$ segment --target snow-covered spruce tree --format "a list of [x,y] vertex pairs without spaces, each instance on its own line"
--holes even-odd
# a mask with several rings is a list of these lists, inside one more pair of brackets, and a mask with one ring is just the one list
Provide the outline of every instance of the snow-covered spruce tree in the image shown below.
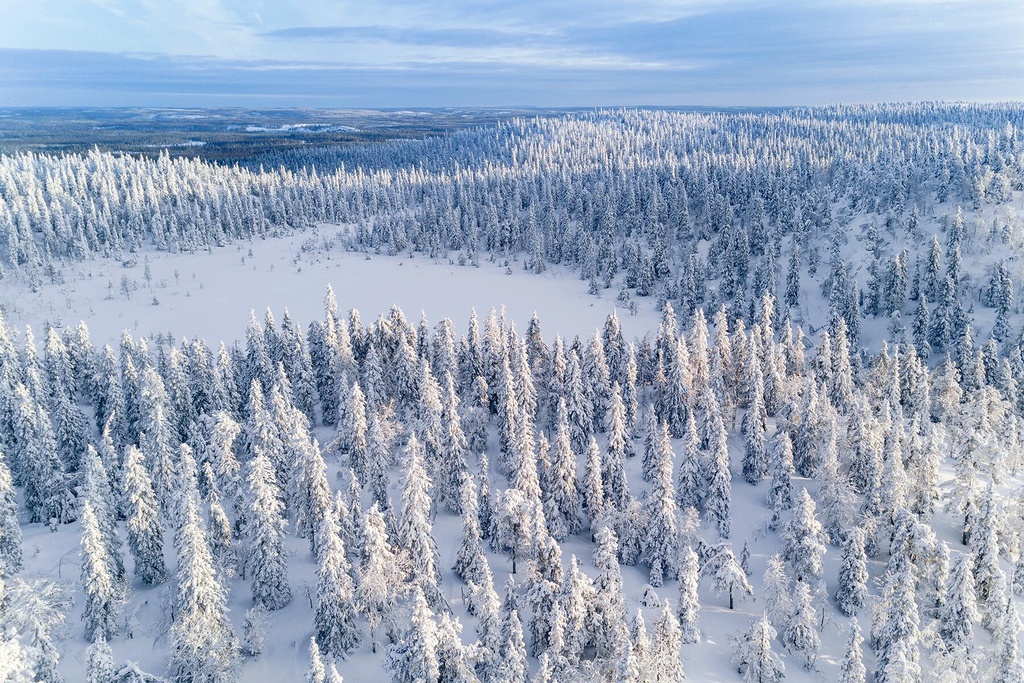
[[473,388],[467,401],[463,416],[463,430],[466,437],[468,450],[479,455],[487,450],[489,409],[487,401],[487,387],[484,379],[478,376],[472,384]]
[[767,418],[764,400],[764,392],[762,376],[759,365],[754,363],[755,372],[748,390],[750,396],[748,408],[743,418],[741,430],[744,436],[744,451],[742,463],[742,471],[745,481],[756,485],[768,472],[768,456],[766,444]]
[[989,484],[978,515],[972,526],[970,542],[973,559],[973,571],[978,594],[983,602],[987,602],[992,591],[991,587],[997,573],[1001,572],[999,561],[999,546],[997,536],[1000,523],[998,505],[993,487]]
[[512,609],[504,618],[501,629],[502,637],[498,654],[498,661],[491,675],[495,681],[507,681],[511,683],[526,683],[528,675],[528,667],[527,654],[522,622],[517,609]]
[[1016,681],[1024,680],[1024,660],[1019,653],[1019,642],[1021,630],[1020,622],[1015,602],[1011,600],[1007,602],[999,640],[996,658],[993,668],[993,683],[1012,683]]
[[81,519],[82,528],[81,543],[82,554],[81,581],[85,595],[85,608],[82,617],[86,624],[85,631],[86,640],[93,642],[100,638],[108,639],[114,635],[118,616],[118,590],[110,570],[110,562],[107,556],[107,549],[99,523],[90,502],[87,500],[83,503]]
[[627,566],[633,566],[640,562],[645,538],[645,524],[642,513],[642,505],[635,497],[629,496],[625,510],[621,512],[606,512],[606,519],[613,527],[619,540],[619,546],[618,555],[620,563]]
[[107,476],[108,499],[110,504],[114,521],[121,521],[127,518],[124,494],[124,464],[122,454],[115,445],[112,433],[113,427],[111,419],[101,427],[101,435],[96,444],[99,459]]
[[731,659],[747,683],[778,683],[784,678],[785,668],[782,659],[772,649],[772,642],[777,633],[768,620],[764,615],[759,619],[752,621],[749,629],[737,642]]
[[387,470],[391,463],[391,440],[385,432],[383,423],[377,409],[371,409],[369,413],[367,438],[368,442],[368,467],[366,484],[374,499],[383,511],[390,507],[390,500],[388,496],[389,477]]
[[982,625],[995,636],[1000,636],[999,630],[1004,626],[1004,615],[1006,603],[1011,600],[1006,577],[1001,568],[997,564],[994,576],[990,582],[988,598],[984,603],[982,614]]
[[785,301],[787,307],[791,309],[798,308],[800,303],[800,249],[798,240],[794,238],[792,244],[786,282]]
[[438,643],[439,683],[471,683],[477,681],[469,655],[474,651],[472,646],[463,645],[461,637],[462,626],[458,618],[448,613],[442,613],[439,618],[437,627],[438,637]]
[[547,533],[544,522],[543,511],[538,497],[519,488],[511,487],[500,494],[495,511],[495,539],[497,548],[509,550],[512,567],[512,574],[516,573],[518,560],[528,559],[534,556],[539,540]]
[[[546,500],[545,505],[546,518],[553,536],[561,543],[567,536],[578,534],[582,527],[582,517],[580,507],[580,494],[577,476],[576,456],[572,449],[565,400],[559,397],[557,411],[557,429],[555,439],[549,452],[549,465],[545,479],[547,484],[545,491]],[[556,522],[548,513],[549,510],[558,515],[560,521]]]
[[432,502],[430,495],[431,482],[425,470],[423,448],[418,438],[411,434],[407,445],[396,541],[399,546],[408,552],[413,572],[413,580],[418,583],[431,604],[439,605],[444,601],[440,589],[440,570],[437,544],[433,537],[430,519]]
[[515,436],[509,460],[510,469],[508,479],[510,487],[518,490],[538,511],[542,510],[542,499],[543,493],[541,487],[538,456],[534,435],[532,419],[524,413],[518,424],[518,432]]
[[501,472],[507,472],[510,466],[509,459],[512,455],[515,439],[521,435],[520,419],[526,420],[526,416],[521,414],[520,405],[515,393],[516,389],[514,378],[506,355],[502,361],[499,388],[497,399],[499,453],[497,463]]
[[596,590],[592,581],[581,569],[577,558],[573,556],[570,560],[570,566],[563,579],[561,590],[561,607],[565,617],[564,637],[565,641],[565,656],[570,664],[578,664],[587,645],[591,644],[595,636],[596,620]]
[[228,576],[234,576],[236,572],[238,559],[233,539],[230,521],[221,503],[215,499],[209,504],[209,531],[211,551],[215,564],[220,572],[224,572]]
[[831,408],[826,404],[821,406],[830,412],[832,407],[846,415],[853,406],[854,384],[853,367],[850,355],[851,344],[856,343],[857,331],[849,327],[846,319],[841,317],[835,322],[833,334],[832,380],[828,387],[827,397],[831,403]]
[[114,580],[119,581],[124,578],[125,572],[121,550],[121,541],[117,531],[112,494],[109,478],[106,469],[95,448],[89,445],[85,459],[85,497],[92,505],[95,516],[99,526],[106,552],[109,571]]
[[[879,496],[882,518],[891,524],[900,512],[908,507],[908,490],[906,474],[904,469],[902,447],[895,425],[889,432],[885,440],[883,464],[879,492]],[[886,423],[891,421],[894,425],[903,422],[902,412],[898,410],[896,415],[892,418],[886,418]]]
[[17,516],[17,507],[12,477],[4,458],[4,454],[0,450],[0,580],[21,570],[23,565],[22,535]]
[[594,563],[600,571],[594,583],[595,592],[593,609],[595,634],[598,656],[602,658],[614,658],[621,652],[625,634],[623,630],[626,618],[626,607],[624,599],[622,578],[617,555],[618,542],[615,533],[609,527],[603,526],[595,533]]
[[316,642],[315,637],[310,637],[310,665],[305,674],[304,679],[305,683],[327,683],[327,673],[319,647]]
[[856,527],[847,531],[843,544],[842,561],[839,571],[838,580],[838,587],[835,594],[836,603],[840,611],[847,616],[856,616],[865,603],[867,595],[867,583],[868,579],[867,560],[865,550],[863,529]]
[[938,351],[949,351],[955,338],[954,320],[959,304],[956,293],[956,283],[947,275],[945,279],[940,279],[939,292],[936,306],[932,313],[929,330],[928,340],[931,347]]
[[417,386],[417,396],[415,406],[415,419],[413,424],[423,444],[425,451],[425,458],[431,471],[437,476],[440,464],[440,452],[443,430],[442,417],[443,407],[440,387],[430,367],[428,359],[422,358],[419,363]]
[[177,479],[177,447],[179,442],[172,421],[171,408],[163,381],[154,368],[148,367],[142,371],[140,379],[139,424],[140,431],[139,445],[152,474],[153,484],[162,512],[170,512],[174,489],[174,483]]
[[827,538],[821,525],[817,520],[815,514],[815,503],[805,488],[797,496],[792,519],[784,525],[781,534],[783,541],[783,556],[798,581],[814,582],[820,579],[822,570],[822,557],[826,551]]
[[842,471],[839,456],[839,443],[836,423],[833,419],[830,429],[824,457],[819,474],[820,485],[818,496],[821,506],[823,528],[829,540],[834,544],[838,544],[842,538],[843,530],[849,526],[854,508],[855,498],[847,475]]
[[753,591],[746,576],[731,549],[726,542],[708,548],[705,562],[702,570],[705,575],[711,578],[713,590],[720,595],[725,594],[729,596],[729,610],[734,609],[736,596],[741,598],[753,596]]
[[682,446],[678,455],[679,465],[677,477],[676,492],[679,509],[693,508],[698,510],[702,509],[704,498],[704,492],[705,484],[702,472],[703,470],[698,436],[693,411],[688,415],[682,440]]
[[297,465],[303,461],[308,450],[311,439],[308,422],[304,414],[290,403],[290,390],[282,385],[283,380],[272,387],[269,400],[269,409],[275,441],[274,447],[264,450],[274,466],[276,480],[281,491],[288,513],[292,513],[296,498],[297,480],[302,468]]
[[679,624],[669,605],[666,601],[658,618],[655,622],[651,654],[651,666],[653,673],[652,680],[659,681],[684,681],[683,663],[680,652],[680,645],[683,641]]
[[902,674],[896,675],[901,671],[912,671],[917,667],[920,619],[914,591],[914,579],[909,567],[896,574],[886,574],[881,598],[876,604],[873,613],[871,640],[877,659],[876,681],[880,683],[893,683],[914,680]]
[[448,510],[456,514],[461,514],[461,486],[464,479],[468,474],[468,465],[466,459],[468,441],[462,429],[460,414],[458,409],[459,401],[453,378],[449,372],[444,375],[444,400],[441,417],[443,424],[440,447],[441,457],[439,472],[441,484],[439,492]]
[[568,364],[563,340],[556,334],[546,361],[547,369],[545,373],[547,394],[544,400],[547,408],[547,423],[550,429],[556,429],[557,406],[559,398],[565,400],[566,395],[565,390]]
[[593,428],[593,405],[586,392],[577,354],[572,351],[568,360],[564,390],[564,396],[566,403],[572,443],[573,452],[585,452],[588,440],[592,434]]
[[247,534],[246,545],[248,557],[246,563],[250,578],[253,601],[269,610],[279,610],[291,601],[292,595],[287,579],[287,555],[284,545],[284,529],[287,523],[285,518],[272,463],[265,453],[261,451],[248,463],[247,490],[248,497]]
[[912,511],[926,521],[930,520],[939,497],[939,470],[941,459],[941,452],[938,444],[937,429],[929,426],[922,450],[916,461],[912,461]]
[[817,385],[812,382],[806,392],[806,396],[800,408],[801,418],[793,436],[793,444],[794,466],[797,473],[805,477],[814,476],[820,467],[823,453],[822,443],[829,423],[830,413],[834,414],[825,396],[822,396]]
[[1012,591],[1014,595],[1019,596],[1024,595],[1024,552],[1018,554],[1017,560],[1014,566],[1014,570],[1011,583]]
[[731,507],[731,471],[726,432],[721,416],[717,410],[713,414],[709,429],[709,442],[706,462],[708,470],[705,476],[707,494],[704,501],[706,514],[717,526],[720,538],[728,539],[731,533],[732,516]]
[[331,515],[332,506],[331,490],[327,475],[327,467],[316,441],[303,438],[299,440],[300,447],[295,449],[297,474],[296,479],[296,526],[300,535],[309,538],[311,554],[319,558],[320,538],[323,517]]
[[[0,593],[6,593],[1,599],[3,609],[4,635],[0,636],[0,672],[9,664],[12,673],[21,673],[23,677],[13,680],[37,683],[62,683],[64,678],[57,672],[61,654],[53,641],[54,631],[64,624],[72,603],[70,594],[65,586],[41,579],[26,581],[15,577],[8,587],[0,579]],[[18,634],[26,634],[25,643],[17,639]]]
[[927,614],[936,616],[946,593],[950,571],[950,555],[949,544],[945,542],[935,542],[933,547],[926,571],[927,579],[925,590],[922,600]]
[[843,652],[843,658],[840,664],[840,675],[837,683],[866,683],[867,673],[863,660],[863,640],[859,624],[855,618],[850,620],[850,633]]
[[245,617],[242,621],[242,654],[251,657],[257,657],[263,653],[263,649],[266,645],[266,641],[269,612],[262,606],[257,605],[246,610]]
[[482,678],[486,678],[486,672],[493,671],[498,659],[502,636],[501,602],[494,588],[493,577],[488,566],[483,581],[470,587],[468,603],[471,613],[478,617],[477,629],[479,647],[476,657],[476,671]]
[[337,428],[336,436],[327,446],[327,451],[350,456],[349,464],[359,475],[364,475],[366,439],[366,403],[365,396],[358,380],[354,381],[349,389],[347,376],[342,376],[340,385],[338,414],[336,418]]
[[[252,458],[261,454],[268,459],[272,466],[272,470],[277,478],[279,465],[284,465],[284,445],[281,431],[275,421],[274,407],[272,403],[274,398],[274,389],[271,389],[270,406],[260,383],[254,380],[249,386],[246,408],[246,418],[241,436],[245,449]],[[275,398],[281,399],[280,391]]]
[[593,409],[593,427],[595,432],[604,432],[607,425],[606,418],[610,413],[612,386],[610,378],[610,371],[607,364],[603,342],[599,331],[595,330],[585,346],[581,362],[581,371]]
[[356,610],[354,602],[354,587],[344,546],[337,524],[331,514],[324,514],[321,519],[320,534],[320,546],[318,556],[317,593],[316,608],[313,621],[315,637],[322,652],[338,657],[346,657],[360,643],[361,635],[356,620]]
[[674,438],[682,436],[690,401],[691,380],[689,356],[685,341],[680,335],[670,347],[664,357],[665,367],[665,381],[660,392],[658,408],[659,417],[668,423]]
[[353,471],[348,469],[348,485],[346,493],[348,500],[347,514],[348,520],[344,527],[348,529],[348,535],[342,534],[346,544],[346,549],[351,562],[357,562],[361,554],[361,549],[362,538],[361,529],[364,513],[362,504],[363,490],[358,479]]
[[538,657],[542,670],[547,659],[550,676],[559,676],[569,669],[570,664],[567,656],[568,648],[566,637],[568,626],[565,612],[558,597],[553,605],[551,614],[549,618],[551,629],[549,633],[549,642],[547,650]]
[[239,379],[242,363],[234,359],[240,357],[237,348],[230,350],[222,342],[218,349],[215,371],[218,393],[222,394],[223,410],[227,412],[236,420],[241,419],[245,403],[239,383]]
[[365,358],[363,359],[360,384],[365,395],[368,415],[380,408],[385,401],[388,391],[381,357],[376,344],[370,342],[367,349]]
[[171,413],[174,417],[173,426],[177,441],[186,441],[195,430],[199,415],[195,397],[189,382],[187,360],[183,353],[176,347],[172,347],[169,354],[169,363],[164,375]]
[[97,374],[97,392],[92,402],[95,407],[97,427],[102,428],[109,423],[111,427],[110,432],[115,444],[119,449],[123,448],[126,438],[125,401],[122,388],[122,379],[118,363],[113,351],[109,345],[105,345],[99,361],[99,370]]
[[555,683],[561,670],[564,670],[564,665],[559,665],[557,657],[546,652],[541,654],[538,660],[538,670],[531,679],[531,683]]
[[693,314],[690,325],[690,339],[689,348],[691,361],[690,366],[693,391],[695,395],[699,395],[709,389],[711,378],[709,339],[707,320],[703,308],[697,308]]
[[650,567],[650,584],[656,588],[660,587],[665,577],[672,578],[676,576],[677,568],[678,545],[677,514],[673,481],[673,456],[667,424],[663,423],[658,444],[658,459],[652,486],[645,504],[643,514],[647,521],[645,541],[642,552],[643,559]]
[[973,624],[978,618],[973,570],[973,557],[968,554],[962,554],[956,559],[949,577],[944,598],[939,611],[939,633],[949,650],[967,654],[968,648],[974,643]]
[[[86,650],[86,660],[85,683],[112,683],[117,680],[118,670],[114,660],[112,650],[104,637],[98,636],[89,646]],[[15,677],[13,680],[17,681],[29,679],[19,679]],[[0,674],[4,670],[0,666]]]
[[600,451],[595,438],[590,436],[585,456],[585,471],[582,492],[583,506],[587,513],[589,520],[589,525],[592,533],[596,533],[599,521],[605,512],[606,500],[604,485],[601,474],[601,458]]
[[511,332],[511,338],[509,344],[510,363],[516,387],[516,396],[519,403],[519,412],[532,421],[537,421],[540,404],[538,398],[538,392],[528,352],[526,339],[516,337],[513,325]]
[[431,366],[438,375],[443,377],[446,373],[452,374],[453,378],[458,379],[459,368],[457,354],[456,333],[451,318],[444,318],[435,325],[430,354]]
[[267,340],[265,332],[257,318],[254,310],[250,310],[250,323],[246,330],[245,366],[244,370],[245,376],[244,386],[250,386],[253,381],[258,382],[264,391],[271,387],[274,368],[274,362],[267,344]]
[[129,447],[125,469],[125,484],[129,513],[127,524],[129,547],[134,560],[134,574],[145,584],[149,585],[161,583],[167,579],[167,573],[163,553],[163,526],[160,520],[159,506],[141,451],[133,445]]
[[30,395],[28,389],[20,383],[15,389],[15,400],[14,428],[16,449],[12,451],[12,461],[20,464],[21,478],[24,482],[24,503],[31,523],[66,523],[74,520],[76,515],[74,499],[71,493],[69,477],[57,453],[57,445],[50,420],[44,407]]
[[375,502],[365,513],[362,526],[362,556],[357,572],[355,595],[358,610],[366,617],[373,653],[377,650],[379,628],[383,625],[389,634],[392,630],[397,602],[405,577],[405,567],[389,543],[384,518]]
[[699,585],[699,562],[696,552],[688,546],[682,550],[679,573],[677,614],[681,631],[681,643],[688,644],[699,642],[700,638],[700,631],[697,625],[697,620],[700,608],[698,591]]
[[642,478],[648,482],[652,480],[657,460],[658,428],[658,420],[651,404],[645,404],[641,416],[640,421],[643,426],[643,450],[641,461]]
[[815,609],[812,603],[810,587],[806,582],[796,581],[796,590],[792,604],[787,626],[784,630],[782,636],[783,642],[800,661],[804,669],[813,670],[820,646],[820,638],[817,630]]
[[638,609],[630,625],[629,639],[618,659],[615,675],[617,680],[632,681],[652,680],[654,676],[651,658],[651,641],[642,615],[642,611]]
[[479,456],[480,464],[479,470],[475,478],[477,486],[479,507],[478,517],[480,524],[482,538],[489,540],[492,550],[497,548],[496,528],[497,524],[495,493],[491,488],[490,479],[490,467],[486,452],[482,452]]
[[221,410],[208,417],[212,422],[209,428],[209,438],[205,448],[200,450],[201,458],[210,462],[217,479],[218,489],[226,507],[232,514],[235,532],[243,528],[246,515],[246,504],[241,465],[236,455],[235,447],[242,428],[227,411]]
[[538,654],[549,649],[555,612],[554,608],[558,601],[558,592],[562,578],[561,556],[558,544],[547,536],[538,550],[538,559],[529,561],[526,581],[524,585],[526,602],[530,610],[527,626],[533,653]]
[[407,627],[402,637],[395,644],[388,646],[385,667],[391,674],[393,683],[417,683],[438,681],[440,674],[440,664],[438,660],[438,636],[436,624],[420,585],[416,584],[413,588],[413,598]]
[[84,453],[88,438],[88,425],[85,417],[65,390],[56,390],[51,393],[49,400],[49,414],[57,443],[58,455],[64,465],[66,470],[70,472],[79,470],[81,466],[81,459]]
[[772,623],[779,628],[785,628],[791,608],[791,595],[792,591],[790,578],[786,572],[786,566],[777,552],[768,559],[767,566],[762,579],[762,598],[765,604],[765,613]]
[[472,479],[467,476],[462,484],[462,505],[463,515],[461,540],[452,571],[467,584],[480,582],[482,578],[483,566],[485,560],[478,514],[478,504],[475,486]]
[[629,437],[625,422],[625,410],[618,387],[612,389],[610,406],[608,410],[608,422],[609,430],[608,447],[605,452],[602,464],[602,479],[606,501],[619,512],[625,509],[629,493],[625,472],[625,461],[631,448],[632,441]]
[[197,507],[197,501],[189,495],[184,503],[182,519],[175,536],[178,565],[175,579],[176,613],[170,632],[171,641],[169,671],[174,682],[198,681],[212,683],[236,680],[239,663],[239,646],[228,617],[227,591],[217,578],[204,529]]

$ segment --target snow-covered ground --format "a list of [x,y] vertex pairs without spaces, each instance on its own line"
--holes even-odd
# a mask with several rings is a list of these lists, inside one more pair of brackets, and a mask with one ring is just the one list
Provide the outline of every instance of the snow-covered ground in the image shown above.
[[[461,335],[472,308],[482,320],[492,308],[501,308],[524,329],[535,311],[549,340],[556,333],[569,338],[589,335],[616,308],[615,289],[603,290],[600,297],[587,295],[587,283],[563,269],[550,268],[539,276],[522,269],[521,262],[510,267],[484,261],[477,268],[424,257],[373,255],[344,251],[333,244],[338,227],[325,225],[318,229],[279,238],[243,242],[192,254],[153,251],[135,255],[133,266],[116,259],[98,259],[68,266],[61,284],[44,284],[34,293],[22,283],[6,281],[0,291],[0,307],[9,325],[40,330],[46,322],[58,326],[86,321],[94,344],[116,343],[124,329],[136,337],[170,333],[176,338],[204,338],[212,344],[238,340],[252,309],[260,320],[269,306],[279,320],[285,308],[303,327],[323,312],[322,300],[329,283],[333,288],[342,311],[357,308],[367,324],[397,304],[414,324],[423,310],[432,324],[449,316]],[[618,310],[625,336],[640,336],[657,327],[658,314],[653,299],[643,299],[637,316]],[[125,293],[121,288],[123,278],[136,290]],[[152,277],[148,284],[145,275],[147,258]]]

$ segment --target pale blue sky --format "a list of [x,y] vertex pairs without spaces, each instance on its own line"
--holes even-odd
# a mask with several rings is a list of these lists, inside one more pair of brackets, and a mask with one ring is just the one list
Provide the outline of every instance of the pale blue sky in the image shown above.
[[307,106],[320,107],[696,105],[774,105],[938,99],[993,100],[1024,99],[1024,0],[781,0],[775,3],[740,0],[562,0],[0,0],[0,106],[77,105],[110,106]]

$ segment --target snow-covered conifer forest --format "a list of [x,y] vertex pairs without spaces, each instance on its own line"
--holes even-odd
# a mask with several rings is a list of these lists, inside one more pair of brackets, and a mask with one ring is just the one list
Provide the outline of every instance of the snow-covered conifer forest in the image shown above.
[[[120,683],[154,681],[462,682],[831,681],[862,683],[1024,681],[1019,609],[1024,591],[1024,342],[1019,286],[1024,279],[1024,106],[1020,105],[907,104],[732,113],[613,111],[518,119],[426,139],[262,154],[236,164],[109,153],[0,155],[0,681]],[[230,293],[262,288],[288,307],[236,307]],[[446,280],[480,298],[481,308],[452,311]],[[394,301],[359,311],[368,291]]]

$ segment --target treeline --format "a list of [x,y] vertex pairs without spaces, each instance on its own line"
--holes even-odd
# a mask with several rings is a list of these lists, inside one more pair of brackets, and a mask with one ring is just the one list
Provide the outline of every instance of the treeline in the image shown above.
[[[147,247],[171,251],[189,251],[323,222],[354,225],[350,248],[391,253],[414,251],[471,264],[485,260],[522,261],[537,272],[549,264],[563,264],[598,286],[691,305],[690,279],[739,309],[757,303],[781,264],[779,246],[787,241],[797,245],[810,271],[837,234],[849,230],[832,215],[836,206],[871,217],[891,231],[919,239],[919,225],[943,202],[972,208],[1009,201],[1014,190],[1022,190],[1022,107],[925,104],[805,109],[768,114],[694,114],[642,111],[614,111],[514,121],[425,140],[290,152],[262,157],[243,167],[164,157],[153,160],[103,154],[53,156],[28,153],[0,157],[0,265],[27,274],[32,283],[58,277],[58,264],[100,256],[123,256]],[[736,266],[729,274],[707,266],[723,251]],[[697,247],[705,239],[717,248],[710,256]],[[628,284],[615,276],[628,272]]]

